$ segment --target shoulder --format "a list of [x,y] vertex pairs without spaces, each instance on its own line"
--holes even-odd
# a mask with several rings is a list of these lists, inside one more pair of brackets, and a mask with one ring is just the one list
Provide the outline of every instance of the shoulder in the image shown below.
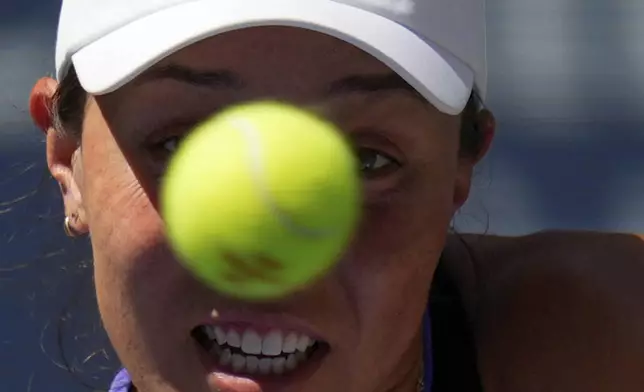
[[473,276],[465,286],[471,291],[471,312],[479,349],[481,370],[487,389],[498,392],[519,390],[640,391],[644,386],[644,373],[641,368],[644,357],[644,240],[639,235],[580,232],[545,232],[523,237],[466,236],[459,240],[451,239],[448,253],[464,261],[464,247],[469,247]]

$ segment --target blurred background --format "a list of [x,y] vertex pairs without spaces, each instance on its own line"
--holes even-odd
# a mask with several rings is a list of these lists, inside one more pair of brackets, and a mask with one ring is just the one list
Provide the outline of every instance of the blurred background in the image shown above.
[[[457,230],[516,235],[547,229],[578,229],[644,232],[644,82],[644,0],[487,0],[490,79],[488,106],[498,115],[498,133],[493,149],[479,169],[471,199],[455,221]],[[0,16],[0,391],[69,392],[105,389],[117,363],[99,327],[94,308],[88,242],[70,240],[63,236],[61,200],[45,166],[43,137],[28,118],[27,95],[38,77],[53,72],[55,32],[60,0],[2,0]],[[79,370],[76,378],[63,369],[68,366]]]

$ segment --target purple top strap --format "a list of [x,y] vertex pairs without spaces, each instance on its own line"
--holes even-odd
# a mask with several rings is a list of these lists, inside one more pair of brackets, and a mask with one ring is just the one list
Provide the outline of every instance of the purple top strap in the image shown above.
[[112,383],[110,387],[109,392],[128,392],[131,385],[131,379],[129,374],[126,369],[121,369],[117,374]]

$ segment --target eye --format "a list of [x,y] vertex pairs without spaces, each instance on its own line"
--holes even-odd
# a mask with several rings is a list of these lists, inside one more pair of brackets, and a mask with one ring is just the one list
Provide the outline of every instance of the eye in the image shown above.
[[147,148],[149,148],[155,159],[166,160],[175,154],[181,143],[183,137],[177,136],[173,136],[171,137],[167,137],[163,139],[150,144]]
[[179,136],[170,136],[172,137],[167,137],[149,144],[146,148],[148,151],[151,162],[161,174],[165,171],[171,159],[175,154],[181,145],[183,137]]
[[175,136],[176,137],[172,137],[165,140],[160,143],[160,147],[161,147],[168,152],[168,153],[173,154],[175,153],[178,147],[180,140],[180,138]]
[[[390,173],[400,167],[400,163],[387,154],[371,148],[358,148],[357,153],[360,167],[360,171],[365,178],[372,178],[382,176]],[[157,144],[157,148],[167,157],[172,156],[177,150],[181,142],[182,138],[177,136],[173,136],[162,141]]]
[[362,148],[358,150],[358,156],[360,163],[360,170],[363,175],[368,178],[385,175],[399,168],[400,164],[395,159],[388,155],[375,149],[367,148]]

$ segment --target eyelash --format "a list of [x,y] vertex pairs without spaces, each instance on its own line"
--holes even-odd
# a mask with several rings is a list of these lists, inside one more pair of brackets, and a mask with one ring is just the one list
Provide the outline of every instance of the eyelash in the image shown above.
[[[371,179],[389,174],[402,166],[399,161],[387,154],[374,148],[362,147],[356,148],[356,153],[360,162],[360,170],[365,178],[366,179]],[[163,151],[165,161],[175,152],[179,145],[182,138],[177,136],[173,136],[163,140],[155,145],[155,149]],[[366,161],[368,156],[371,160],[371,164],[376,166],[368,172],[366,166],[370,164]]]

